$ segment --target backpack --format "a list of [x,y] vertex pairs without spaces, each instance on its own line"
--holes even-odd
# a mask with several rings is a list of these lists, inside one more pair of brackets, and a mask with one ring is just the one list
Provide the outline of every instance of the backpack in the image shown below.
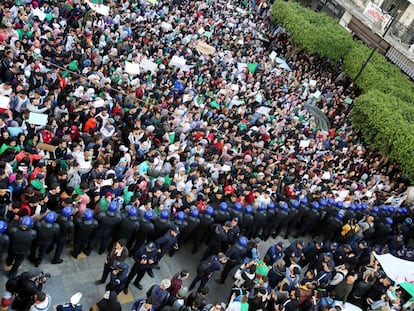
[[19,287],[19,283],[20,275],[18,276],[10,276],[10,277],[7,281],[5,285],[6,289],[6,291],[11,293],[12,295],[16,293]]
[[213,259],[211,257],[201,262],[200,263],[197,267],[197,272],[198,276],[200,276],[204,275],[207,270],[208,272],[208,270],[213,263]]

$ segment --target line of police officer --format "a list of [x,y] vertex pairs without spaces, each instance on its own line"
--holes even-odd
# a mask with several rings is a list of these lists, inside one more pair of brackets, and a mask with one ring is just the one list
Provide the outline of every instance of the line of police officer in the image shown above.
[[[126,206],[121,212],[118,202],[111,202],[107,211],[96,214],[91,210],[86,210],[82,216],[72,215],[74,211],[71,206],[65,207],[59,216],[54,212],[50,212],[41,220],[34,223],[32,218],[26,216],[9,224],[0,221],[0,251],[8,249],[7,265],[12,265],[10,274],[14,275],[28,253],[30,261],[36,266],[40,265],[46,254],[56,246],[52,263],[57,264],[62,263],[61,254],[68,240],[73,235],[73,249],[70,254],[75,258],[83,251],[88,256],[94,247],[98,245],[98,253],[104,253],[116,240],[125,239],[132,257],[147,243],[161,238],[170,229],[174,227],[179,235],[173,248],[165,249],[163,253],[171,251],[170,256],[184,243],[193,242],[193,253],[197,252],[200,245],[205,241],[208,245],[204,258],[225,250],[234,245],[240,235],[250,239],[257,236],[264,238],[275,237],[285,231],[285,238],[294,232],[298,235],[310,234],[323,236],[325,240],[336,239],[338,230],[350,219],[362,219],[364,215],[371,214],[376,216],[375,230],[383,236],[391,233],[394,227],[404,225],[403,231],[407,239],[413,236],[414,231],[408,216],[410,212],[404,208],[395,209],[391,206],[385,206],[368,208],[366,204],[352,204],[345,209],[342,202],[336,202],[332,199],[309,202],[304,197],[301,201],[295,200],[288,202],[272,202],[268,205],[260,204],[256,209],[248,205],[244,206],[239,202],[232,203],[222,202],[215,207],[208,206],[201,213],[195,205],[188,214],[181,211],[172,216],[167,210],[162,210],[158,215],[152,210],[141,211],[136,206]],[[7,225],[9,227],[7,236],[6,234]]]

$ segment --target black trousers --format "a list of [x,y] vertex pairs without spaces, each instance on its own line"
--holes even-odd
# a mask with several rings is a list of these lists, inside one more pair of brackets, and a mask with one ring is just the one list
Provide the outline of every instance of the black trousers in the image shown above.
[[202,291],[200,290],[205,287],[210,278],[206,275],[196,275],[196,277],[195,277],[190,285],[189,290],[190,291],[194,288],[196,284],[200,281],[200,284],[197,290],[198,292]]
[[142,267],[142,265],[135,263],[132,267],[128,275],[125,287],[128,287],[129,283],[136,277],[134,283],[135,284],[141,283],[140,282],[144,276],[147,269]]

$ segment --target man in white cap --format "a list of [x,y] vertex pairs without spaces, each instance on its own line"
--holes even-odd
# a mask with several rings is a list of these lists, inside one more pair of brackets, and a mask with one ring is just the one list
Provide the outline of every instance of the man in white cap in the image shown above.
[[67,303],[62,305],[58,305],[56,308],[57,311],[82,311],[82,305],[79,303],[81,298],[82,298],[82,294],[81,292],[77,292],[70,298],[70,302]]

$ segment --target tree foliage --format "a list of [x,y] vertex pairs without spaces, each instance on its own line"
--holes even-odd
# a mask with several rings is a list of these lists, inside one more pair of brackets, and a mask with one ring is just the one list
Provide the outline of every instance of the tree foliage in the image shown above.
[[317,54],[321,57],[336,61],[341,60],[352,47],[353,42],[349,33],[341,27],[337,27],[337,22],[332,18],[324,14],[315,13],[311,10],[302,7],[297,3],[278,1],[272,6],[272,19],[277,23],[282,25],[289,33],[293,42],[301,47],[311,54]]
[[406,103],[398,98],[375,89],[367,92],[358,97],[351,114],[354,125],[361,130],[365,138],[373,144],[373,146],[386,155],[392,160],[399,162],[402,168],[411,180],[414,180],[414,123],[407,121],[404,108]]

